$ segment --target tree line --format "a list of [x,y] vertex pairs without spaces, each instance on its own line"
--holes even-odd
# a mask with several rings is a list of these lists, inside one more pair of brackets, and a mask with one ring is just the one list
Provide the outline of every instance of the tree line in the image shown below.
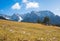
[[45,16],[42,22],[41,22],[38,18],[37,23],[41,23],[47,25],[51,24],[50,23],[50,18],[46,16],[46,18]]

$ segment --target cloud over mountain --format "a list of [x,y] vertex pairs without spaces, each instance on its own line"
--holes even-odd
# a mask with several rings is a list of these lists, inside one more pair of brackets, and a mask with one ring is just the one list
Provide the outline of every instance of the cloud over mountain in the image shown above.
[[39,8],[39,3],[35,2],[30,2],[26,4],[26,8],[28,9],[29,8]]
[[29,1],[25,0],[22,0],[23,3],[27,3]]
[[16,3],[10,8],[18,10],[22,8],[21,7],[19,3]]
[[28,9],[31,8],[29,9],[34,8],[39,8],[39,3],[37,2],[31,2],[27,0],[22,0],[23,4],[24,2],[26,6],[26,9]]

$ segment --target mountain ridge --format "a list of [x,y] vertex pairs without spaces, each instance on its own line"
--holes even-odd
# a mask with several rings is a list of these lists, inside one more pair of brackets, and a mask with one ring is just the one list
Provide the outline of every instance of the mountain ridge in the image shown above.
[[[20,21],[25,22],[29,22],[36,23],[38,19],[41,21],[43,21],[44,17],[48,16],[50,20],[50,24],[54,24],[55,26],[55,24],[60,25],[60,16],[56,15],[52,12],[47,10],[43,11],[31,11],[30,13],[22,14],[18,15],[20,14],[14,14],[11,16],[10,16],[8,20],[16,21],[19,22],[17,21],[22,22]],[[5,19],[7,17],[5,14]]]

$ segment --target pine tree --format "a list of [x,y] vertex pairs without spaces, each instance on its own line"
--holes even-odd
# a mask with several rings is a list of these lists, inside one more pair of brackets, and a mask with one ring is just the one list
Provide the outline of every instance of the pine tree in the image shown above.
[[49,24],[50,20],[49,17],[45,16],[47,17],[44,17],[43,23],[45,24]]

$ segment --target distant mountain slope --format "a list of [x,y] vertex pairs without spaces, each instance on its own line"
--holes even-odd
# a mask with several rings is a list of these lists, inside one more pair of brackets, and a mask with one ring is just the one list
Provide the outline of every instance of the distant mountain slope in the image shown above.
[[0,19],[2,19],[6,20],[6,18],[2,16],[0,16]]
[[23,20],[21,16],[18,14],[13,14],[10,19],[11,20],[21,22]]
[[29,13],[23,14],[18,15],[20,14],[14,14],[11,16],[4,15],[0,14],[0,16],[2,16],[6,19],[19,22],[28,22],[37,23],[38,20],[42,22],[43,22],[45,16],[46,18],[46,16],[49,17],[50,21],[50,24],[56,25],[60,25],[60,16],[56,15],[54,15],[54,13],[50,11],[46,10],[44,11],[33,11]]
[[56,15],[54,15],[54,13],[50,11],[41,11],[35,12],[37,11],[33,11],[30,13],[28,13],[25,15],[23,20],[27,22],[37,22],[38,18],[41,22],[42,21],[44,20],[44,16],[45,18],[46,16],[50,18],[50,24],[55,24],[60,25],[60,16]]
[[60,26],[60,21],[59,23],[60,19],[60,16],[56,15],[54,15],[54,13],[50,11],[42,11],[35,13],[39,16],[40,20],[42,20],[43,22],[44,17],[48,16],[50,19],[50,23],[53,24],[59,24]]
[[33,24],[35,23],[30,23],[16,22],[4,20],[0,20],[0,41],[60,41],[60,27],[52,26],[48,26],[40,24],[35,24],[37,23]]
[[38,18],[38,16],[33,12],[29,13],[27,13],[24,17],[23,22],[33,22],[33,23],[37,22]]
[[5,20],[10,20],[10,17],[12,17],[7,15],[1,14],[0,15],[0,19],[5,19],[3,20],[7,19]]

